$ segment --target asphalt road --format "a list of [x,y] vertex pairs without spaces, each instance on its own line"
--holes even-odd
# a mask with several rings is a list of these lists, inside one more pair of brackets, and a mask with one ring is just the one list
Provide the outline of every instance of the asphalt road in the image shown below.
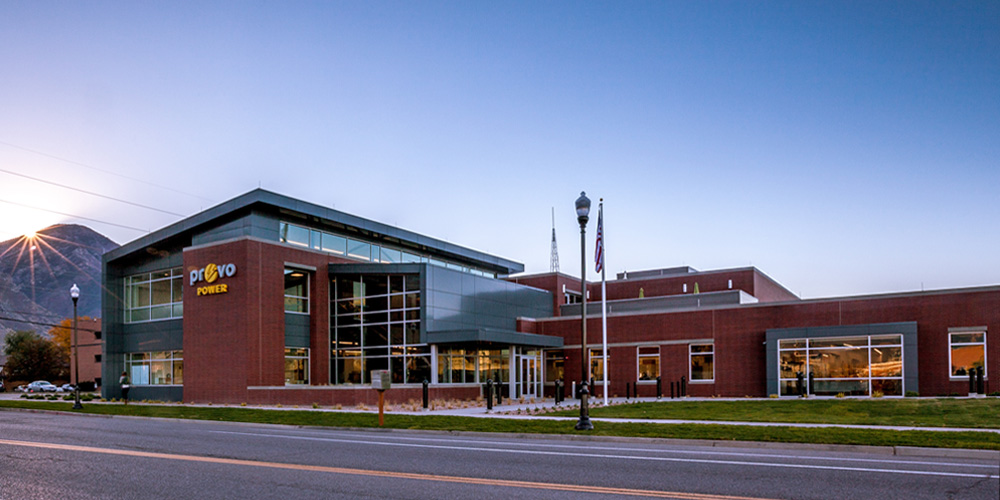
[[277,499],[348,498],[437,499],[546,498],[585,499],[646,497],[706,500],[721,498],[815,499],[1000,499],[1000,463],[980,459],[913,457],[794,449],[684,446],[658,441],[571,440],[555,437],[485,436],[403,431],[358,431],[219,423],[0,411],[0,500],[59,499]]

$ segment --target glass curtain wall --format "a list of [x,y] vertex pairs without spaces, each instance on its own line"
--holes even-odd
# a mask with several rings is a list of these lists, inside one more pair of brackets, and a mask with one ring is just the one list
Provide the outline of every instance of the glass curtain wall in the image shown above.
[[293,224],[281,222],[279,226],[279,238],[280,242],[322,251],[360,261],[383,263],[416,263],[423,262],[438,266],[458,270],[483,277],[496,278],[496,273],[405,251],[362,240],[307,228]]
[[183,385],[183,356],[182,351],[154,351],[149,352],[125,353],[125,369],[132,385]]
[[419,276],[415,274],[397,275],[352,274],[336,276],[332,281],[331,328],[331,384],[368,384],[371,370],[391,370],[393,383],[418,384],[431,379],[431,362],[429,345],[420,342],[420,301]]
[[124,322],[133,323],[177,318],[181,318],[183,313],[182,295],[183,277],[181,267],[148,273],[143,273],[129,276],[124,279]]
[[873,336],[798,339],[779,340],[779,383],[781,395],[798,395],[800,390],[798,379],[801,373],[805,393],[819,396],[851,395],[870,396],[876,391],[888,396],[903,396],[903,384],[902,335],[879,335]]

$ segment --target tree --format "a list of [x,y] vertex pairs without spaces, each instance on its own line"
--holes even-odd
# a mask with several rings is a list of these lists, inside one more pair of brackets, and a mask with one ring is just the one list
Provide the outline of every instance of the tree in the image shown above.
[[[62,320],[59,325],[51,328],[48,333],[52,341],[60,351],[64,353],[67,358],[70,356],[72,344],[73,321],[70,317]],[[85,316],[79,317],[79,322],[92,321],[92,318]],[[80,343],[79,338],[76,342]]]
[[43,338],[33,331],[17,331],[6,336],[4,348],[4,352],[7,356],[7,362],[4,368],[7,379],[28,381],[42,379],[51,380],[66,379],[68,375],[69,361],[68,353],[64,352],[51,341]]

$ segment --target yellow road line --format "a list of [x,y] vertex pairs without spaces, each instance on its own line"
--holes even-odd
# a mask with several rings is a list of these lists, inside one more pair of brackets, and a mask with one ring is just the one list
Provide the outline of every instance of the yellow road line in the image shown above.
[[0,439],[0,445],[4,445],[137,457],[246,466],[364,476],[432,481],[491,486],[495,486],[614,495],[637,496],[683,500],[766,500],[762,498],[633,489],[509,480],[384,471],[258,461],[127,450],[60,444],[32,442]]

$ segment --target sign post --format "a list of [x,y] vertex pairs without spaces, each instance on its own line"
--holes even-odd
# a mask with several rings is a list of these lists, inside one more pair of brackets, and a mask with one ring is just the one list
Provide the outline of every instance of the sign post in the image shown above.
[[386,390],[390,389],[391,383],[391,375],[389,370],[373,370],[371,373],[372,387],[378,391],[378,405],[379,425],[380,427],[384,425],[384,394]]

